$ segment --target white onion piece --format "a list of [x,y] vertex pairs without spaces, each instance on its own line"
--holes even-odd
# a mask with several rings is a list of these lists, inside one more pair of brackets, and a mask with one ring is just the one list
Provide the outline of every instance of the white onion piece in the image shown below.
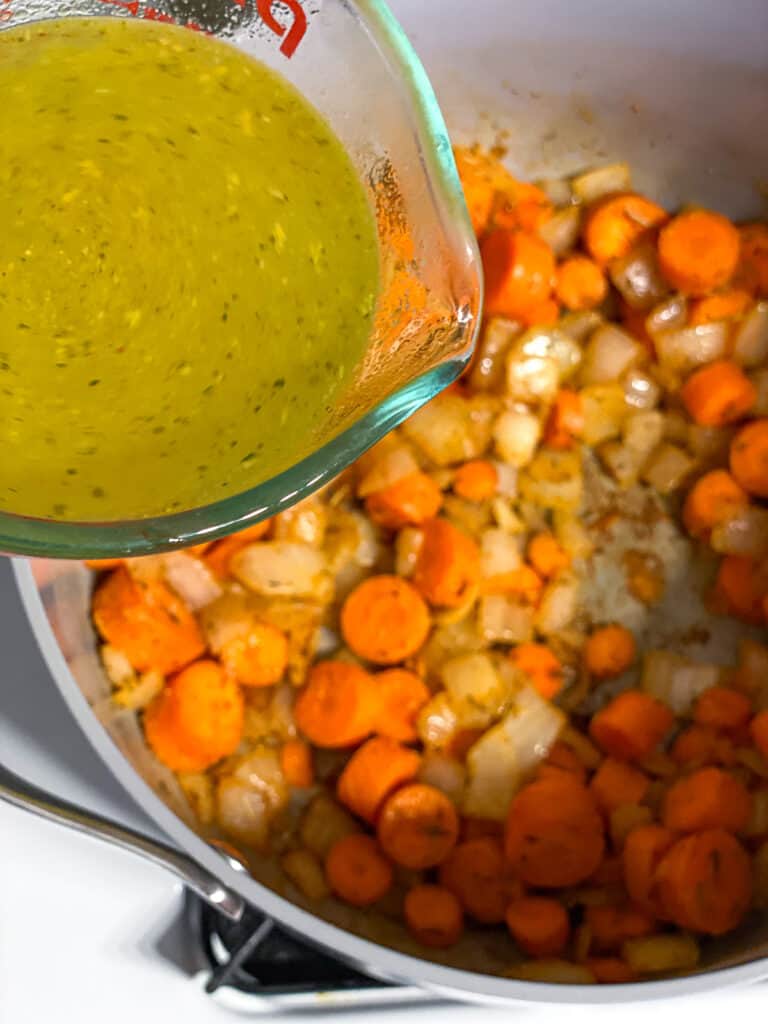
[[398,532],[395,543],[395,574],[408,578],[413,574],[424,537],[423,531],[413,527],[406,527]]
[[497,494],[503,497],[510,498],[516,498],[518,490],[518,476],[516,468],[504,462],[494,462],[497,474]]
[[432,462],[441,467],[479,457],[483,454],[490,438],[491,418],[485,415],[488,399],[480,394],[469,401],[454,393],[442,393],[406,420],[401,429],[408,439],[418,446]]
[[520,359],[528,357],[551,359],[557,364],[559,382],[563,382],[573,375],[582,361],[582,349],[572,337],[556,328],[532,328],[524,333],[513,345],[509,359]]
[[757,397],[754,405],[751,411],[755,416],[768,416],[768,368],[758,370],[749,375],[751,380],[755,387],[757,392]]
[[558,258],[564,256],[576,246],[579,238],[581,227],[581,212],[578,206],[566,206],[555,211],[552,216],[539,227],[538,232],[541,238]]
[[499,528],[491,528],[484,531],[481,538],[481,575],[485,578],[517,570],[521,564],[520,539]]
[[695,464],[693,459],[684,450],[673,444],[662,442],[652,453],[643,469],[642,479],[661,494],[668,494],[680,486],[692,470]]
[[493,430],[493,434],[496,450],[502,460],[517,468],[521,468],[529,463],[533,456],[541,434],[541,425],[538,418],[530,413],[507,410],[498,417]]
[[519,322],[500,317],[492,317],[485,322],[479,345],[478,352],[470,376],[470,382],[473,390],[487,391],[500,389],[505,379],[505,357],[512,343],[521,333],[523,329]]
[[248,633],[256,620],[253,597],[237,589],[224,592],[221,597],[204,608],[199,618],[208,645],[214,654],[219,654],[227,645]]
[[560,207],[569,205],[572,201],[572,192],[570,182],[564,178],[549,178],[539,180],[535,182],[536,186],[544,192],[553,206]]
[[653,338],[661,331],[677,329],[685,326],[687,322],[687,303],[684,296],[676,294],[670,296],[652,309],[645,321],[646,330]]
[[579,175],[571,180],[571,186],[574,196],[582,203],[591,203],[611,193],[627,191],[631,188],[631,175],[629,165],[624,162],[609,164]]
[[583,479],[581,457],[579,453],[573,450],[563,451],[541,448],[528,466],[525,474],[521,474],[520,487],[521,497],[531,505],[537,522],[541,522],[542,509],[573,509],[580,505],[582,497]]
[[570,312],[559,321],[558,330],[567,335],[573,340],[582,344],[600,326],[605,322],[603,317],[594,310]]
[[586,388],[581,391],[582,406],[584,418],[583,440],[590,445],[595,445],[620,435],[621,426],[629,411],[625,398],[624,390],[619,384],[609,383]]
[[720,682],[721,670],[718,666],[696,663],[672,652],[661,650],[653,650],[646,654],[643,661],[641,680],[641,689],[668,705],[677,717],[689,714],[695,701],[701,693]]
[[328,506],[314,494],[274,517],[272,535],[275,540],[294,541],[320,547],[324,540],[328,517]]
[[763,301],[758,303],[735,328],[732,344],[732,358],[743,367],[754,368],[759,366],[768,360],[768,301]]
[[655,244],[645,240],[634,246],[628,254],[616,260],[611,264],[609,274],[611,281],[632,309],[644,310],[650,309],[668,293],[669,288],[659,269]]
[[628,417],[622,425],[622,435],[624,443],[630,451],[643,458],[647,457],[662,440],[664,436],[665,418],[663,414],[657,411],[637,412]]
[[727,348],[729,325],[723,322],[714,323],[674,330],[663,330],[653,335],[659,361],[670,369],[679,373],[685,373],[705,364],[721,358],[726,354]]
[[352,816],[325,792],[321,791],[312,800],[305,811],[299,826],[300,843],[323,861],[330,850],[339,840],[360,830],[358,824]]
[[203,561],[183,552],[174,552],[164,556],[164,572],[167,583],[178,595],[191,611],[195,612],[218,599],[222,593],[221,585],[213,573]]
[[624,393],[627,405],[639,411],[647,411],[655,409],[661,398],[661,389],[655,380],[645,371],[636,367],[630,367],[623,376]]
[[688,423],[684,440],[688,449],[701,462],[712,464],[722,464],[727,462],[731,442],[736,432],[736,428],[730,427],[712,427]]
[[641,360],[645,351],[642,345],[624,331],[612,324],[606,324],[595,331],[588,342],[580,372],[580,380],[584,386],[610,383],[616,381],[633,365]]
[[362,498],[393,485],[402,479],[417,472],[420,467],[410,447],[405,444],[399,444],[389,450],[384,451],[360,480],[357,487],[357,496]]
[[460,728],[457,714],[447,693],[443,691],[436,694],[421,710],[417,718],[417,730],[420,740],[426,747],[436,749],[443,749],[449,744]]
[[522,604],[503,594],[492,594],[481,598],[478,610],[478,627],[485,643],[513,644],[528,642],[533,639],[534,610],[528,605]]
[[512,349],[507,358],[506,390],[509,397],[520,402],[549,404],[554,398],[557,392],[560,378],[559,365],[555,359],[547,356],[525,355]]
[[545,588],[534,619],[534,623],[537,631],[546,636],[550,636],[566,628],[572,621],[576,612],[578,601],[579,584],[575,578],[569,575],[562,575],[548,584]]
[[116,689],[134,682],[136,675],[129,659],[122,651],[106,643],[100,648],[99,653],[106,674],[110,682]]
[[418,779],[421,783],[432,786],[442,792],[457,805],[461,803],[466,782],[466,768],[461,762],[440,752],[430,751],[424,757],[418,772]]
[[325,567],[325,560],[322,554],[311,546],[281,541],[265,541],[247,546],[233,557],[231,567],[233,574],[243,585],[264,596],[316,597],[321,590],[326,590],[322,585]]
[[741,511],[734,514],[730,519],[715,526],[711,536],[711,546],[717,553],[756,558],[768,556],[768,509],[756,506],[749,506]]
[[271,812],[264,795],[231,775],[219,780],[216,793],[216,812],[219,825],[226,834],[256,849],[265,849],[268,843]]
[[442,665],[441,678],[452,707],[456,713],[459,725],[462,729],[485,728],[502,710],[508,696],[508,688],[495,668],[491,657],[485,653],[471,653],[450,659]]

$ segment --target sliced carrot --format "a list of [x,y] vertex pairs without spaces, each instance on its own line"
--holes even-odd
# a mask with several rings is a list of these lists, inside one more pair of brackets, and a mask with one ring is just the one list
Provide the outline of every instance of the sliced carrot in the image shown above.
[[440,885],[416,885],[409,890],[405,897],[403,909],[406,925],[416,940],[423,945],[432,948],[445,948],[457,943],[463,929],[463,917],[460,903],[454,894]]
[[479,236],[483,234],[489,222],[496,193],[496,187],[490,167],[489,155],[476,151],[457,147],[453,151],[466,203],[474,231]]
[[390,859],[402,867],[419,870],[439,865],[449,856],[458,838],[458,817],[453,802],[433,786],[415,783],[407,785],[390,795],[384,804],[378,819],[377,832],[380,845]]
[[371,676],[358,666],[344,662],[329,660],[316,663],[309,671],[306,684],[299,694],[294,707],[294,720],[300,731],[314,744],[320,747],[341,748],[358,744],[372,731],[378,710],[375,686]]
[[694,768],[710,765],[728,765],[735,761],[734,745],[731,739],[723,735],[710,726],[692,725],[678,734],[670,751],[672,758],[679,764]]
[[[498,482],[498,473],[492,462],[482,459],[477,459],[465,463],[457,469],[453,483],[453,491],[461,497],[471,501],[482,501],[491,497],[496,493]],[[437,509],[432,515],[436,514]]]
[[768,710],[764,710],[757,713],[752,720],[750,724],[750,735],[755,746],[760,753],[768,760]]
[[244,686],[262,687],[274,685],[282,679],[288,663],[288,641],[286,636],[279,628],[267,623],[254,623],[244,635],[229,639],[222,645],[220,656],[223,666]]
[[659,268],[672,286],[685,294],[701,296],[725,285],[730,281],[738,265],[741,245],[738,229],[725,217],[709,210],[697,209],[678,214],[661,229],[658,242]]
[[99,582],[92,600],[92,616],[97,629],[106,641],[123,652],[136,670],[142,672],[154,669],[165,675],[175,672],[201,656],[205,649],[205,643],[195,618],[180,598],[160,580],[138,579],[131,575],[123,564]]
[[520,321],[527,326],[553,326],[558,322],[560,314],[560,309],[557,302],[551,298],[534,304],[529,307],[525,314],[520,316]]
[[588,210],[583,229],[583,240],[588,253],[602,267],[617,259],[628,254],[632,247],[646,231],[664,222],[667,218],[666,212],[659,206],[648,199],[635,193],[618,193],[600,200]]
[[442,504],[442,491],[429,475],[420,471],[409,475],[383,489],[370,494],[365,501],[366,512],[373,522],[386,529],[398,530],[408,525],[419,525],[426,520],[436,516]]
[[558,739],[550,749],[546,759],[540,763],[537,775],[541,776],[548,771],[562,771],[572,774],[580,782],[585,783],[587,774],[585,765],[571,747]]
[[576,311],[592,309],[601,304],[607,295],[608,289],[607,281],[600,266],[593,260],[585,256],[575,255],[564,260],[558,265],[556,273],[555,293],[559,302],[569,310]]
[[532,684],[541,695],[547,699],[553,699],[562,689],[564,678],[563,665],[554,653],[545,644],[531,643],[525,643],[515,646],[510,652],[510,659],[513,665],[528,676]]
[[393,668],[376,674],[373,678],[378,691],[378,711],[373,730],[380,735],[404,742],[412,742],[417,739],[416,720],[418,713],[431,696],[430,691],[421,678],[415,673],[405,669]]
[[548,447],[560,450],[570,449],[583,432],[585,423],[582,399],[577,392],[567,389],[560,389],[557,394],[548,416],[544,430],[543,443]]
[[607,906],[590,906],[585,909],[585,922],[590,929],[593,947],[600,952],[610,952],[619,950],[624,942],[630,939],[642,937],[653,933],[656,919],[644,910],[630,906]]
[[668,829],[658,825],[645,825],[631,831],[625,841],[622,851],[624,882],[629,898],[637,906],[658,917],[658,904],[655,893],[656,871],[663,857],[675,841],[674,833]]
[[694,721],[699,724],[725,730],[736,730],[747,724],[752,714],[752,703],[746,695],[738,691],[722,686],[713,686],[702,693],[696,701],[693,714]]
[[272,520],[264,520],[252,526],[240,531],[213,544],[204,554],[204,560],[208,567],[220,578],[225,579],[230,575],[229,566],[233,557],[243,548],[249,544],[265,538],[272,528]]
[[522,565],[516,569],[488,577],[482,581],[482,593],[487,594],[502,594],[517,598],[520,602],[536,606],[539,602],[544,588],[544,582],[530,566]]
[[674,724],[674,716],[668,707],[648,694],[637,691],[628,691],[617,696],[592,718],[589,729],[591,738],[606,753],[620,760],[640,760],[651,754]]
[[692,326],[698,326],[738,316],[744,313],[752,302],[752,296],[749,291],[741,288],[730,288],[692,301],[688,308],[688,323]]
[[740,226],[741,247],[740,260],[736,276],[739,284],[755,295],[762,297],[768,297],[768,224],[757,222]]
[[437,518],[423,524],[424,538],[418,554],[412,583],[431,605],[454,607],[460,605],[471,589],[478,583],[480,575],[480,555],[478,547],[471,538],[445,519]]
[[527,557],[532,566],[539,575],[545,578],[552,578],[569,567],[571,561],[569,556],[564,549],[552,534],[548,532],[542,532],[535,535],[528,544]]
[[764,418],[755,420],[743,427],[732,441],[730,451],[730,470],[736,481],[748,492],[762,498],[768,498],[768,419]]
[[555,260],[551,249],[535,234],[522,231],[499,228],[492,231],[483,239],[481,249],[485,278],[485,314],[490,315],[500,315],[512,318],[523,317],[532,309],[549,298],[555,271]]
[[478,838],[491,837],[500,840],[503,836],[504,829],[503,824],[495,820],[470,817],[462,817],[460,824],[460,836],[462,841],[467,841]]
[[362,658],[380,665],[395,664],[414,654],[424,645],[430,628],[429,611],[419,591],[407,581],[395,575],[371,576],[358,585],[345,600],[341,612],[341,627],[344,638],[351,650]]
[[559,777],[552,776],[533,781],[522,788],[512,800],[507,820],[505,835],[505,853],[513,869],[524,883],[543,888],[556,888],[580,883],[592,875],[602,860],[604,849],[603,823],[593,797],[585,786],[563,772]]
[[608,814],[618,807],[627,804],[639,804],[643,800],[651,781],[644,772],[624,762],[609,757],[604,760],[590,782],[590,789],[599,807]]
[[281,748],[280,757],[281,769],[287,783],[291,786],[301,788],[306,788],[314,785],[313,749],[305,742],[298,739],[286,741]]
[[623,626],[614,624],[602,627],[594,631],[588,638],[584,647],[584,662],[590,674],[600,679],[611,678],[621,674],[631,666],[636,657],[636,644],[632,633]]
[[338,800],[361,819],[373,824],[386,797],[399,786],[415,777],[421,763],[421,756],[415,751],[406,747],[387,737],[373,737],[358,748],[347,763],[339,778],[337,785]]
[[663,804],[662,817],[664,826],[677,832],[694,832],[706,829],[720,828],[730,831],[737,832],[744,828],[749,820],[752,804],[752,797],[742,782],[734,776],[716,767],[705,767],[676,781],[667,792]]
[[666,917],[682,928],[711,935],[722,935],[737,927],[749,908],[752,894],[752,872],[750,858],[738,840],[722,829],[710,829],[678,840],[664,856],[657,870],[657,890]]
[[557,900],[543,897],[524,897],[509,904],[506,913],[506,924],[517,945],[530,956],[541,957],[558,956],[564,949],[569,939],[570,925],[566,910]]
[[219,664],[211,660],[200,660],[188,666],[169,680],[161,693],[145,711],[143,719],[144,733],[150,747],[159,760],[175,771],[199,773],[234,752],[241,742],[244,722],[244,702],[240,688],[223,670]]
[[340,839],[331,847],[325,862],[325,872],[329,887],[340,898],[353,906],[362,907],[370,906],[383,898],[392,886],[393,877],[392,868],[371,837],[359,834],[352,834]]
[[623,863],[620,854],[614,854],[605,857],[597,869],[589,879],[589,884],[601,887],[607,888],[619,886],[623,883]]
[[752,624],[759,625],[764,621],[763,603],[768,587],[768,582],[759,566],[751,559],[730,554],[721,560],[715,583],[715,603],[718,610]]
[[546,194],[536,186],[529,183],[517,181],[509,175],[508,182],[500,187],[494,203],[491,218],[494,227],[517,228],[536,233],[540,226],[552,217],[552,206]]
[[597,982],[603,984],[622,984],[631,983],[637,980],[637,976],[627,962],[619,957],[588,957],[584,965],[589,969]]
[[87,560],[84,563],[87,568],[92,570],[101,572],[117,568],[123,564],[123,559],[116,558],[112,559],[106,558],[105,559]]
[[757,400],[757,390],[739,366],[728,360],[718,360],[700,368],[690,375],[681,389],[680,397],[688,413],[696,423],[706,426],[725,426],[744,418]]
[[452,892],[458,899],[466,913],[483,924],[496,924],[504,921],[506,908],[512,899],[523,895],[521,883],[511,874],[505,861],[500,840],[493,836],[483,836],[460,842],[441,865],[439,871],[440,884]]
[[692,536],[707,541],[712,529],[716,526],[727,521],[749,505],[749,496],[726,470],[717,469],[706,473],[697,480],[686,497],[682,513],[684,525]]

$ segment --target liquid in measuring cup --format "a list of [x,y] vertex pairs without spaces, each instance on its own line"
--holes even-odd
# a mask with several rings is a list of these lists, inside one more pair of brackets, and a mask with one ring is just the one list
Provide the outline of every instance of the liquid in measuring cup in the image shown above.
[[372,211],[351,160],[327,123],[285,79],[226,43],[162,23],[108,18],[69,18],[0,31],[0,358],[0,511],[64,520],[109,521],[183,511],[240,493],[296,463],[310,452],[341,390],[347,388],[369,338],[378,289],[377,233]]

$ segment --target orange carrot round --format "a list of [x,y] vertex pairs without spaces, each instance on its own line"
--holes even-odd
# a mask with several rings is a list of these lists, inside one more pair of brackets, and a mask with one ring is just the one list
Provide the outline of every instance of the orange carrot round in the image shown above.
[[659,265],[665,277],[673,287],[686,294],[701,296],[728,283],[737,267],[740,253],[740,241],[739,232],[729,220],[720,214],[700,209],[679,213],[660,230],[658,245]]
[[632,830],[626,838],[622,851],[623,872],[625,886],[630,899],[637,906],[658,916],[658,904],[655,891],[657,869],[663,857],[675,841],[674,833],[668,829],[658,825],[647,825]]
[[730,470],[735,479],[747,492],[762,498],[768,498],[768,419],[756,419],[743,427],[732,441],[730,451]]
[[657,870],[657,889],[665,917],[682,928],[711,935],[720,935],[737,928],[750,906],[752,890],[752,874],[750,858],[737,839],[723,829],[710,829],[681,839],[672,846],[661,861]]
[[551,776],[533,781],[522,788],[511,802],[505,833],[505,852],[510,864],[524,883],[543,888],[556,888],[580,883],[592,875],[601,862],[604,851],[603,823],[592,796],[583,785],[563,772],[559,777]]
[[697,700],[693,712],[693,720],[700,725],[713,727],[717,729],[730,730],[740,729],[749,721],[752,710],[751,701],[744,693],[722,686],[713,686],[702,693]]
[[629,906],[607,906],[590,906],[585,909],[585,922],[590,930],[593,948],[600,952],[609,952],[619,950],[624,942],[633,938],[637,938],[652,934],[655,927],[655,920],[653,916],[641,909]]
[[344,662],[330,660],[316,663],[309,671],[306,684],[298,696],[294,708],[294,719],[299,730],[314,744],[320,747],[341,748],[354,745],[362,741],[372,730],[378,710],[375,687],[371,676],[358,666]]
[[255,687],[270,686],[280,681],[286,670],[288,659],[288,640],[284,633],[276,627],[267,623],[255,623],[245,635],[232,638],[223,645],[220,654],[222,664],[242,685]]
[[757,389],[738,365],[729,360],[718,360],[696,370],[689,376],[680,392],[681,399],[689,415],[696,423],[706,426],[724,426],[736,422],[746,416],[756,401]]
[[593,716],[589,728],[590,736],[599,747],[608,754],[620,760],[640,760],[651,754],[674,724],[674,716],[667,706],[644,692],[628,691],[619,695]]
[[281,749],[280,756],[281,769],[287,783],[293,787],[304,788],[312,786],[314,782],[313,752],[310,746],[302,740],[296,739],[286,741]]
[[408,525],[419,525],[428,519],[436,516],[442,504],[442,492],[435,482],[425,473],[419,471],[409,475],[383,489],[370,494],[365,501],[366,512],[373,522],[386,529],[398,530]]
[[410,889],[406,895],[404,903],[404,916],[407,927],[416,940],[423,945],[432,948],[445,948],[454,944],[459,938],[463,929],[463,917],[461,907],[455,895],[446,889],[436,885],[417,885]]
[[723,735],[710,726],[692,725],[680,732],[673,743],[670,753],[673,759],[679,764],[689,767],[703,767],[707,765],[731,765],[735,759],[734,745],[731,739]]
[[651,782],[646,774],[625,762],[608,757],[603,761],[591,781],[589,787],[599,807],[608,814],[618,807],[627,804],[639,804],[643,799]]
[[163,691],[147,708],[143,717],[144,734],[150,747],[158,759],[174,771],[199,773],[234,752],[241,742],[244,722],[244,702],[240,688],[224,671],[218,663],[211,660],[200,660],[188,666],[168,681]]
[[424,539],[419,551],[413,577],[413,584],[431,605],[453,607],[460,605],[471,588],[480,580],[480,556],[478,547],[471,538],[445,519],[437,518],[424,523]]
[[496,492],[498,484],[498,473],[492,462],[482,459],[477,459],[465,463],[457,469],[453,483],[453,490],[459,496],[471,501],[478,502],[492,497]]
[[750,724],[750,733],[753,743],[761,754],[768,760],[768,710],[764,710],[755,715]]
[[730,555],[723,558],[718,569],[715,586],[716,603],[721,607],[723,612],[749,623],[760,625],[764,621],[763,603],[768,585],[768,580],[764,579],[762,571],[752,559]]
[[183,602],[160,580],[135,579],[123,565],[114,570],[99,583],[92,600],[92,616],[97,629],[106,641],[123,652],[136,670],[142,672],[154,669],[165,675],[175,672],[201,656],[205,649],[205,644],[196,620]]
[[483,581],[482,590],[484,594],[503,594],[515,597],[518,601],[535,606],[539,603],[544,587],[544,583],[540,576],[528,565],[522,565],[515,569],[492,576]]
[[512,648],[510,652],[510,659],[513,665],[528,676],[532,684],[541,695],[547,699],[552,699],[559,693],[563,685],[563,668],[562,664],[555,654],[544,644],[532,643],[524,643]]
[[593,676],[601,679],[614,677],[626,671],[632,664],[636,655],[636,645],[632,633],[623,626],[614,624],[597,629],[587,639],[584,649],[584,659],[586,667]]
[[745,786],[734,776],[716,767],[705,767],[676,781],[667,792],[664,801],[662,815],[663,824],[671,830],[681,832],[694,832],[706,829],[720,828],[737,833],[746,826],[751,812],[752,798]]
[[481,250],[485,279],[485,315],[501,315],[513,318],[524,317],[531,309],[549,298],[555,271],[555,261],[553,253],[545,243],[535,235],[522,231],[499,228],[490,232],[483,240]]
[[558,956],[564,949],[569,939],[570,925],[566,910],[557,900],[543,897],[524,897],[509,904],[505,915],[507,926],[514,940],[521,950],[531,956],[540,957]]
[[550,771],[562,771],[574,775],[579,782],[586,783],[586,768],[584,764],[572,748],[558,739],[550,749],[545,760],[539,764],[538,775],[543,775]]
[[559,302],[569,310],[576,311],[592,309],[601,304],[607,295],[608,287],[606,279],[599,265],[593,260],[585,256],[575,255],[564,260],[558,265],[556,273],[555,293]]
[[693,300],[688,306],[688,323],[693,327],[739,316],[747,310],[753,300],[750,292],[742,288],[729,288],[708,296]]
[[325,860],[326,877],[330,888],[340,898],[353,906],[366,907],[378,902],[391,888],[393,877],[392,868],[371,837],[359,834],[352,834],[340,839],[331,848]]
[[740,229],[741,247],[740,260],[737,275],[738,283],[754,295],[761,297],[768,297],[768,224],[757,222],[742,225]]
[[417,740],[416,721],[418,713],[430,697],[430,691],[421,678],[415,673],[406,669],[394,668],[377,673],[374,677],[374,682],[378,692],[378,711],[373,730],[380,735],[407,743]]
[[545,425],[543,442],[548,447],[560,450],[571,448],[584,430],[584,421],[583,403],[580,395],[576,392],[569,389],[559,389]]
[[377,664],[388,665],[397,663],[414,654],[424,645],[430,628],[429,612],[420,593],[407,581],[395,575],[381,575],[368,578],[358,585],[346,599],[341,611],[341,628],[346,644],[360,657]]
[[386,737],[373,737],[365,742],[350,758],[340,776],[337,785],[338,800],[360,818],[373,824],[386,797],[399,786],[415,777],[422,759],[418,753]]
[[630,966],[621,957],[588,957],[584,965],[589,969],[597,982],[603,984],[624,984],[631,983],[637,980],[637,976]]
[[459,843],[440,866],[439,875],[440,884],[452,892],[458,899],[466,913],[484,924],[497,924],[504,920],[506,907],[512,898],[522,895],[522,886],[510,873],[505,861],[500,840],[493,836],[480,836]]
[[632,247],[646,231],[664,222],[667,218],[666,212],[659,206],[643,196],[633,193],[618,193],[600,200],[591,207],[585,220],[583,232],[583,240],[588,253],[602,267],[617,259],[628,254]]
[[749,505],[749,497],[744,490],[725,469],[716,469],[704,474],[696,482],[688,493],[683,507],[682,516],[685,527],[692,536],[706,541],[714,527],[727,521]]
[[547,532],[540,532],[533,537],[529,543],[527,550],[527,558],[538,574],[545,578],[552,578],[569,567],[570,563],[570,558],[563,548],[552,534]]
[[440,791],[431,786],[415,783],[407,785],[390,795],[382,807],[377,826],[378,839],[383,850],[392,861],[400,866],[416,870],[437,866],[447,858],[456,843],[458,835],[458,817],[452,801]]

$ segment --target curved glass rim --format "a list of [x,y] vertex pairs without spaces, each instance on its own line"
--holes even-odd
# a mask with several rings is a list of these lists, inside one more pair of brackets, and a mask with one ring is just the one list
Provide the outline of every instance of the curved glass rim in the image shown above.
[[[469,334],[465,348],[386,397],[365,415],[306,458],[280,474],[235,495],[179,513],[130,520],[90,521],[58,521],[0,511],[0,552],[39,557],[81,559],[140,556],[168,551],[214,540],[254,524],[299,501],[334,478],[365,451],[456,379],[471,359],[479,325],[478,314],[469,325]],[[474,265],[479,266],[479,253],[467,211],[445,123],[428,76],[408,38],[384,0],[358,0],[349,6],[364,24],[385,59],[396,67],[407,90],[417,129],[425,144],[421,148],[428,180],[442,212],[442,226]],[[479,274],[478,310],[482,308],[482,278]]]

